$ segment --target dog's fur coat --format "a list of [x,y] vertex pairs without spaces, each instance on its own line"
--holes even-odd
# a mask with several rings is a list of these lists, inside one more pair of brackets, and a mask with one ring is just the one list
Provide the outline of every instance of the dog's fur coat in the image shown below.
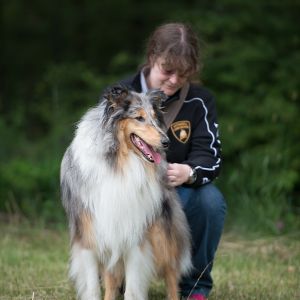
[[110,89],[103,97],[99,105],[87,112],[80,121],[73,141],[65,153],[61,167],[61,187],[63,204],[69,220],[71,243],[70,276],[74,281],[78,296],[81,300],[95,300],[101,297],[99,278],[100,275],[105,285],[105,300],[115,299],[122,281],[125,280],[125,300],[146,300],[150,281],[154,274],[162,275],[165,279],[168,293],[168,299],[177,300],[177,285],[179,278],[191,269],[190,246],[190,236],[185,216],[179,204],[175,190],[167,185],[166,172],[167,165],[162,148],[168,145],[168,139],[162,128],[164,128],[162,114],[159,108],[163,94],[155,90],[145,94],[139,94],[119,86]]

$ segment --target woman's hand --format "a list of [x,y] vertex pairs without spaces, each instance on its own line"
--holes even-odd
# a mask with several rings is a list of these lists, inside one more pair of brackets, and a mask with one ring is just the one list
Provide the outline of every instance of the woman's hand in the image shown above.
[[168,180],[170,186],[177,186],[181,185],[186,182],[189,178],[190,173],[192,169],[191,168],[189,165],[185,164],[182,164],[174,163],[172,164],[168,164],[167,174]]

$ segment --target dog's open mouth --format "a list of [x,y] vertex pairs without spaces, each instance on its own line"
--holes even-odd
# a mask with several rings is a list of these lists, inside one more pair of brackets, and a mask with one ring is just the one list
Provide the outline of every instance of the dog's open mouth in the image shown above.
[[149,145],[143,140],[138,136],[134,134],[131,134],[130,137],[132,142],[138,150],[142,153],[144,158],[149,162],[159,164],[161,160],[161,155],[153,149],[153,147]]

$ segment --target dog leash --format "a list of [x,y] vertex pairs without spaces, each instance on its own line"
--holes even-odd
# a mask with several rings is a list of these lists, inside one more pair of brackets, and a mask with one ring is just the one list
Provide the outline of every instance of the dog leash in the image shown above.
[[179,97],[179,100],[171,102],[170,104],[165,107],[166,109],[166,111],[163,116],[164,117],[164,121],[168,129],[170,129],[169,128],[176,117],[186,98],[189,88],[190,84],[188,83],[186,83],[181,89]]

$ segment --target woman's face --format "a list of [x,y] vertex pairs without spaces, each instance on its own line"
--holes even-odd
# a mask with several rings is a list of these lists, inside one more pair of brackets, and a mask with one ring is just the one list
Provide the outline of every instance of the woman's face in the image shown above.
[[164,92],[167,96],[171,96],[183,86],[187,82],[188,78],[187,74],[182,74],[176,69],[166,65],[163,58],[159,58],[153,62],[151,66],[149,74],[147,78],[147,83],[149,88],[154,89],[159,89]]

